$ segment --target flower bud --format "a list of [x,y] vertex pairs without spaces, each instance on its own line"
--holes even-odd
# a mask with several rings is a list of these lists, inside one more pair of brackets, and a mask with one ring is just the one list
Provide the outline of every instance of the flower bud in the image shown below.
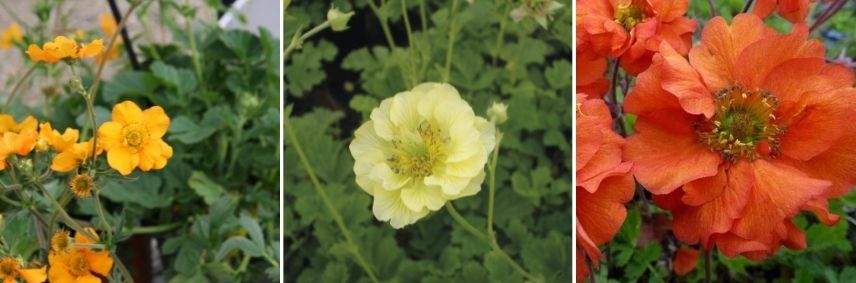
[[327,19],[333,31],[342,31],[348,29],[347,23],[354,14],[354,12],[343,13],[333,6],[327,13]]
[[503,103],[494,102],[487,110],[487,115],[491,121],[498,125],[503,123],[508,120],[507,113],[507,105]]

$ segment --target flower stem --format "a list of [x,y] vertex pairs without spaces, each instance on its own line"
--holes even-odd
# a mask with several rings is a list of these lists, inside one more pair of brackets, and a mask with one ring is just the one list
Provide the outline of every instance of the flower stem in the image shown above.
[[624,124],[623,113],[621,106],[618,100],[617,94],[618,78],[620,62],[620,59],[616,59],[613,64],[611,75],[611,85],[608,91],[609,93],[608,97],[610,98],[610,108],[615,127],[619,134],[623,136],[627,136],[627,131]]
[[496,146],[493,152],[491,160],[489,164],[489,172],[490,176],[489,181],[489,198],[488,207],[487,228],[488,234],[491,238],[495,238],[493,227],[493,217],[495,194],[495,187],[496,167],[498,160],[498,154],[501,142],[502,137],[502,133],[497,133]]
[[506,6],[505,10],[501,16],[500,27],[495,46],[494,50],[492,52],[492,64],[496,65],[497,61],[497,57],[501,49],[504,42],[503,39],[504,39],[505,29],[509,11],[512,4],[510,0],[506,0]]
[[33,183],[36,185],[36,186],[54,206],[62,217],[66,220],[67,224],[78,233],[82,233],[91,239],[97,239],[97,236],[92,234],[81,226],[66,212],[62,206],[39,181]]
[[425,0],[420,0],[420,17],[422,29],[423,33],[427,31],[427,24],[426,7]]
[[704,256],[705,257],[704,261],[705,271],[705,275],[704,282],[706,283],[710,283],[711,281],[711,268],[710,264],[711,260],[711,251],[705,250],[703,250]]
[[380,10],[386,7],[379,8],[374,2],[374,0],[367,0],[368,4],[373,12],[378,18],[380,24],[385,36],[387,42],[390,48],[390,50],[394,48],[395,44],[391,34],[389,26],[387,20],[387,13]]
[[458,4],[458,0],[453,0],[452,5],[449,16],[451,19],[449,30],[449,38],[447,46],[446,53],[445,66],[442,78],[444,83],[448,83],[449,81],[452,57],[454,46],[455,39],[457,35],[457,18],[455,15],[457,8]]
[[715,5],[713,2],[713,0],[709,0],[707,1],[708,3],[711,15],[711,18],[717,17],[717,13]]
[[192,25],[192,21],[187,21],[185,29],[186,29],[188,39],[190,46],[191,56],[197,81],[204,91],[206,88],[206,84],[203,78],[202,64],[199,57],[199,53],[197,49],[195,36],[193,32]]
[[298,31],[294,35],[289,45],[283,53],[283,59],[287,59],[291,52],[292,52],[296,49],[300,49],[304,41],[313,35],[321,31],[330,26],[329,21],[325,21],[307,32],[302,34],[300,32],[302,28],[298,28]]
[[97,189],[95,192],[96,209],[103,226],[104,226],[108,234],[108,238],[111,240],[113,239],[112,234],[112,228],[107,221],[105,215],[103,211],[102,203],[100,200],[100,194]]
[[823,12],[821,16],[816,19],[814,23],[810,26],[809,32],[812,32],[818,28],[842,8],[844,7],[848,0],[837,0],[829,5],[825,11]]
[[124,265],[121,260],[118,260],[118,256],[112,251],[110,251],[111,256],[115,259],[117,259],[113,261],[116,263],[116,267],[119,268],[120,272],[123,276],[127,282],[129,282],[133,283],[135,281],[134,280],[127,268]]
[[7,98],[3,107],[3,112],[8,111],[8,108],[16,94],[17,94],[24,83],[29,78],[36,68],[38,64],[31,64],[27,71],[25,73],[18,81],[15,85]]
[[530,281],[537,282],[541,282],[542,280],[533,276],[527,272],[508,255],[498,244],[495,237],[492,237],[481,232],[460,215],[450,201],[445,204],[447,210],[454,220],[456,221],[469,232],[481,240],[485,241],[491,247],[492,251],[496,252],[514,269]]
[[741,13],[747,13],[751,7],[754,1],[755,0],[747,0],[742,10],[741,9]]
[[377,278],[372,270],[363,258],[359,252],[358,246],[354,242],[351,237],[350,232],[344,223],[342,217],[335,208],[315,174],[313,168],[309,162],[299,142],[296,137],[288,115],[284,120],[284,125],[289,139],[291,143],[298,155],[304,168],[309,176],[316,190],[344,237],[348,245],[348,249],[354,256],[357,262],[369,276],[373,282],[379,282]]
[[[408,56],[411,61],[415,61],[413,58],[413,48],[412,30],[406,6],[406,0],[402,0],[401,9],[405,24],[407,34],[408,44]],[[409,74],[411,78],[411,82],[406,82],[408,88],[411,88],[417,83],[418,79],[416,76],[415,64],[407,64]]]
[[143,234],[155,234],[164,232],[172,230],[177,228],[181,226],[182,222],[176,222],[172,223],[154,226],[134,227],[131,231],[131,233],[136,235]]

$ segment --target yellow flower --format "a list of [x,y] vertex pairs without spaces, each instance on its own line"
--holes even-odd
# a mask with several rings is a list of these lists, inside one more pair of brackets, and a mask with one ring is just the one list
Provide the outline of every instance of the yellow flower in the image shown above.
[[76,175],[72,177],[69,183],[70,189],[75,196],[79,198],[86,198],[91,196],[93,191],[95,187],[95,183],[93,178],[89,174],[84,172]]
[[23,38],[20,26],[16,23],[12,23],[12,24],[2,31],[2,34],[0,34],[0,49],[5,49],[13,46],[16,42],[20,42]]
[[[69,172],[77,168],[86,160],[92,156],[92,138],[88,141],[74,144],[66,150],[61,152],[54,157],[51,166],[51,170],[64,173]],[[100,145],[96,149],[96,154],[99,155],[104,151]]]
[[98,140],[107,153],[108,164],[123,175],[129,175],[135,168],[139,168],[143,171],[149,171],[153,169],[161,169],[166,166],[168,159],[172,157],[173,151],[171,147],[162,140],[169,127],[170,119],[161,107],[155,106],[142,111],[136,104],[130,101],[124,101],[114,107],[112,113],[112,120],[101,125],[98,131]]
[[0,170],[4,170],[7,166],[5,161],[11,154],[24,155],[29,154],[34,148],[38,138],[38,131],[37,133],[38,121],[34,118],[29,116],[19,124],[15,122],[11,116],[7,115],[0,115]]
[[489,154],[496,145],[494,125],[483,118],[475,116],[473,110],[459,95],[455,88],[447,84],[423,83],[413,89],[383,100],[378,108],[373,110],[369,120],[356,130],[354,139],[348,148],[355,159],[354,169],[357,184],[368,193],[374,196],[373,213],[378,220],[387,221],[396,229],[412,224],[432,211],[440,209],[447,201],[476,194],[480,189],[485,176],[484,168]]
[[[110,15],[106,13],[102,13],[100,17],[100,26],[102,30],[106,37],[111,38],[117,29],[117,24],[114,18]],[[116,42],[111,49],[108,50],[105,56],[108,61],[115,59],[119,56],[119,47],[121,43],[121,39],[122,38],[118,37]],[[102,57],[97,57],[99,64]]]
[[26,283],[39,283],[43,282],[47,279],[46,272],[46,267],[28,269],[24,269],[20,263],[14,257],[7,256],[0,259],[0,279],[5,283],[13,283],[18,282],[17,278],[23,279]]
[[[73,243],[71,248],[65,251],[50,251],[48,258],[51,268],[48,273],[50,282],[102,282],[95,274],[103,276],[108,276],[113,264],[113,260],[108,251],[95,251],[87,247],[75,247]],[[75,236],[74,244],[93,244],[97,241],[87,237],[82,233],[78,232]],[[90,227],[85,229],[97,237],[96,231]]]
[[66,252],[70,250],[72,242],[69,232],[61,229],[54,233],[54,234],[51,238],[51,252]]
[[66,59],[78,59],[94,57],[100,54],[104,51],[104,45],[101,39],[95,40],[87,44],[78,44],[75,40],[62,36],[58,36],[51,42],[46,42],[41,49],[36,44],[30,44],[26,52],[33,61],[40,62],[54,63]]
[[56,130],[52,128],[50,122],[45,122],[40,125],[39,140],[37,146],[43,143],[53,148],[56,152],[61,153],[71,148],[77,141],[79,137],[79,131],[75,129],[66,128],[65,132],[61,134]]

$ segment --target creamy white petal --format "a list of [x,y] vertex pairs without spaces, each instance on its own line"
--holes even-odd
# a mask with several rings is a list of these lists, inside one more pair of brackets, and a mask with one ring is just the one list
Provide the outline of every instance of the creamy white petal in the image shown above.
[[381,221],[389,221],[392,227],[398,229],[413,223],[430,213],[428,209],[423,209],[419,211],[414,211],[408,208],[403,202],[400,197],[401,191],[388,191],[378,190],[378,193],[374,197],[373,206],[372,210],[376,218]]
[[392,104],[390,110],[390,121],[396,126],[394,127],[409,129],[415,129],[422,120],[419,115],[417,107],[419,98],[415,97],[420,94],[410,92],[404,92],[398,94],[392,98]]
[[470,180],[470,182],[465,186],[463,190],[462,190],[456,194],[445,194],[444,192],[444,197],[450,201],[460,198],[474,195],[478,193],[481,189],[481,187],[484,182],[486,175],[483,170],[480,174]]
[[395,131],[393,125],[390,120],[390,115],[389,111],[392,104],[392,99],[384,99],[380,104],[378,108],[374,108],[370,116],[371,121],[374,125],[374,129],[377,135],[383,139],[389,141],[393,139]]
[[421,211],[426,208],[435,211],[444,205],[446,201],[439,186],[427,186],[419,182],[414,182],[414,185],[408,187],[401,190],[400,197],[404,204],[412,211]]
[[445,174],[439,174],[426,177],[423,181],[426,185],[437,186],[441,187],[444,194],[455,195],[459,194],[469,183],[471,178],[459,177],[449,175]]
[[380,183],[384,190],[397,190],[406,184],[411,181],[411,178],[398,174],[394,173],[391,169],[388,164],[384,163],[375,164],[370,173],[371,178],[376,182]]

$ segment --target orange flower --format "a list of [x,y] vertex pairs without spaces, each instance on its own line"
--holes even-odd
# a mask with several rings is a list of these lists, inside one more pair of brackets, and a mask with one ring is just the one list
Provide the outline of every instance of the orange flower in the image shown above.
[[90,228],[85,229],[96,236],[95,240],[85,236],[83,233],[76,233],[74,242],[71,248],[65,249],[53,248],[48,257],[51,268],[48,275],[51,282],[102,282],[95,274],[103,276],[108,276],[113,264],[113,259],[108,251],[95,251],[88,247],[73,247],[74,244],[95,244],[97,239],[97,233],[94,229]]
[[11,116],[4,114],[0,116],[0,170],[4,170],[7,166],[5,161],[11,154],[24,155],[28,155],[34,148],[36,144],[38,136],[37,130],[38,124],[37,120],[33,117],[29,116],[19,124],[15,122]]
[[130,101],[125,101],[113,107],[112,120],[101,125],[98,131],[100,145],[107,151],[108,164],[123,175],[129,175],[135,168],[139,168],[143,171],[149,171],[153,169],[161,169],[165,167],[173,152],[172,148],[162,140],[169,127],[170,120],[161,107],[155,106],[143,111],[134,103]]
[[54,63],[66,59],[78,59],[94,57],[100,54],[104,51],[104,45],[101,39],[95,40],[87,44],[78,44],[75,40],[62,36],[57,36],[54,41],[45,43],[41,49],[36,44],[30,44],[26,52],[33,61],[38,62]]
[[23,36],[21,30],[21,28],[17,23],[13,23],[5,29],[0,34],[0,49],[5,49],[13,46],[17,42],[23,41]]
[[37,144],[43,144],[52,147],[56,152],[61,153],[72,147],[79,138],[79,131],[75,129],[66,128],[65,132],[61,134],[56,130],[52,128],[50,122],[45,122],[40,125],[39,138]]
[[607,92],[611,82],[603,75],[608,69],[606,58],[597,55],[593,52],[582,49],[581,50],[579,44],[576,50],[577,55],[576,74],[577,74],[576,89],[577,93],[584,93],[593,97],[603,97]]
[[[92,139],[88,140],[89,141],[73,144],[68,149],[57,154],[52,161],[51,170],[64,173],[72,171],[84,163],[83,162],[92,156]],[[99,155],[103,152],[103,148],[99,145],[96,149],[96,154]]]
[[46,267],[28,269],[24,269],[18,261],[12,257],[7,256],[0,259],[0,279],[5,283],[15,283],[19,281],[15,278],[20,278],[29,283],[39,283],[43,282],[47,279],[46,272]]
[[578,102],[576,117],[578,146],[576,155],[577,203],[576,211],[577,241],[577,279],[581,280],[587,276],[589,269],[583,256],[583,251],[597,267],[601,254],[596,245],[607,243],[617,232],[627,216],[624,204],[632,199],[634,188],[633,178],[630,172],[632,164],[628,162],[622,162],[621,153],[624,141],[621,136],[612,131],[612,119],[605,103],[600,99],[590,99],[584,94],[577,94]]
[[687,248],[680,248],[676,253],[675,258],[673,262],[673,270],[678,276],[683,276],[695,269],[700,253],[698,250]]
[[842,131],[849,128],[848,120],[856,114],[856,92],[853,73],[843,66],[824,63],[824,46],[816,40],[807,40],[808,31],[805,25],[797,23],[789,34],[777,34],[753,14],[742,14],[735,17],[730,27],[720,16],[709,21],[701,35],[701,43],[690,51],[688,61],[667,44],[662,44],[650,68],[638,76],[636,85],[625,100],[625,111],[637,115],[636,134],[628,138],[624,153],[626,159],[634,163],[633,171],[638,182],[653,194],[657,204],[673,213],[672,229],[678,239],[690,244],[700,243],[710,251],[715,245],[727,256],[744,255],[753,259],[761,259],[777,251],[780,245],[798,249],[806,245],[804,234],[791,221],[802,210],[811,210],[827,225],[835,224],[839,217],[828,212],[826,199],[846,194],[856,182],[856,131]]
[[805,23],[810,9],[810,3],[817,1],[815,0],[758,0],[752,10],[753,13],[763,19],[771,15],[775,9],[779,15],[792,23]]
[[[100,26],[102,31],[106,37],[110,38],[116,32],[117,28],[117,24],[114,18],[110,15],[106,13],[102,13],[100,17]],[[114,59],[119,56],[119,47],[121,43],[121,38],[119,37],[117,42],[113,45],[113,48],[109,49],[104,57],[109,61]],[[98,57],[99,64],[102,57]]]
[[651,63],[651,58],[658,48],[661,42],[667,42],[681,54],[686,54],[690,48],[692,34],[696,27],[697,23],[684,16],[688,7],[688,0],[577,0],[577,19],[578,23],[576,28],[578,41],[587,42],[595,53],[600,56],[615,58],[620,58],[621,66],[629,73],[635,75],[645,70]]

